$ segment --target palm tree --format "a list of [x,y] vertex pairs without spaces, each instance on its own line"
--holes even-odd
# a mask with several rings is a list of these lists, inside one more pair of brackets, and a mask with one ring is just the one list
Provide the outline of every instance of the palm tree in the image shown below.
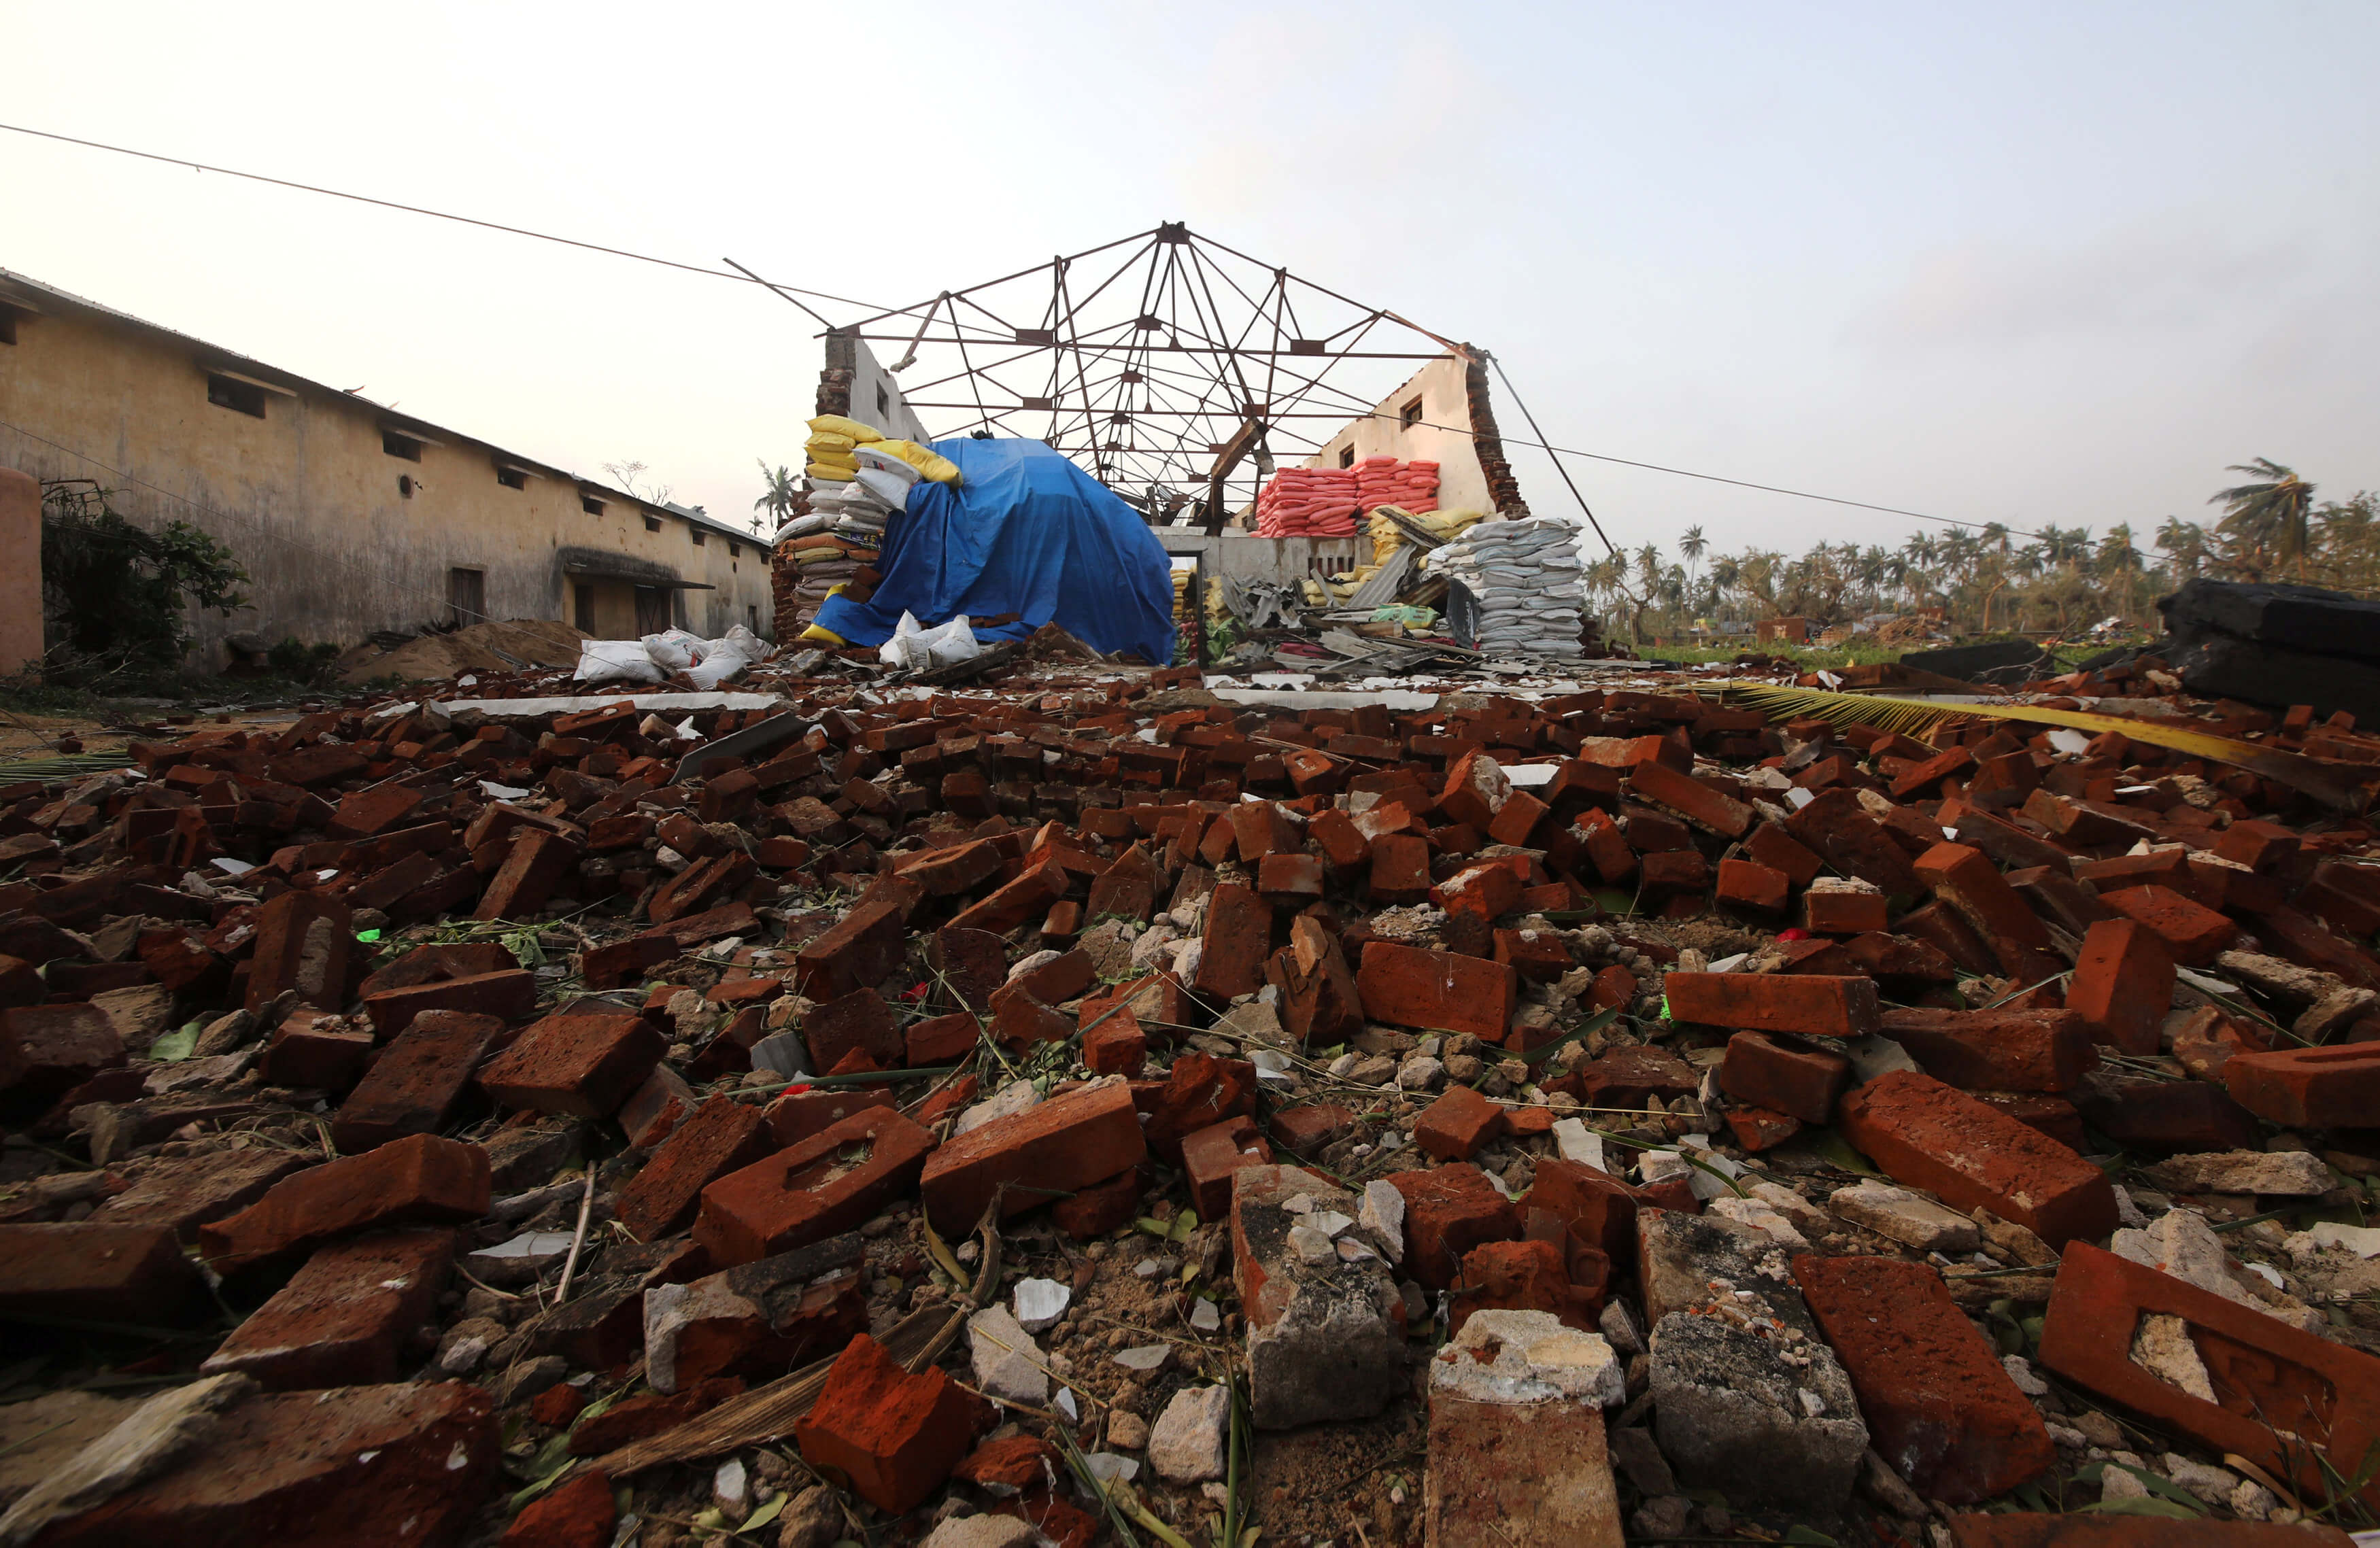
[[1681,550],[1687,563],[1690,578],[1699,571],[1699,562],[1708,546],[1702,526],[1696,525],[1687,528],[1680,540]]
[[2184,521],[2177,516],[2168,516],[2158,527],[2155,537],[2155,546],[2169,556],[2178,583],[2195,578],[2205,565],[2207,555],[2206,533],[2199,524]]
[[2247,465],[2232,465],[2226,470],[2250,476],[2254,481],[2219,490],[2207,502],[2228,508],[2217,527],[2246,547],[2255,580],[2261,578],[2268,551],[2277,564],[2294,559],[2302,578],[2308,546],[2308,520],[2315,486],[2301,479],[2293,470],[2260,456]]
[[[803,490],[788,467],[781,465],[772,471],[763,459],[759,464],[767,485],[764,494],[754,502],[753,508],[757,512],[765,510],[770,514],[771,530],[791,519],[801,502]],[[757,531],[760,523],[756,515],[753,526]]]

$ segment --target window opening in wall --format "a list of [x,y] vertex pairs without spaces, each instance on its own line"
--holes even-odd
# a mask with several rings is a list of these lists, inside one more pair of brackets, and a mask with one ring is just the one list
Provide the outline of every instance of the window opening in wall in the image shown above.
[[689,526],[689,532],[692,543],[696,547],[704,547],[707,543],[707,538],[705,533],[701,528]]
[[482,622],[485,618],[485,572],[481,570],[455,568],[449,571],[449,588],[450,622],[459,627]]
[[385,454],[418,463],[421,460],[421,443],[397,432],[383,429],[382,449]]
[[397,488],[401,498],[410,500],[418,488],[417,481],[409,475],[400,475],[397,480]]
[[211,374],[208,378],[208,401],[212,405],[228,408],[257,418],[266,417],[265,393],[262,388],[225,376]]
[[0,305],[0,345],[15,345],[18,343],[18,313],[12,308]]
[[1339,454],[1339,466],[1342,468],[1348,468],[1353,466],[1354,462],[1354,451],[1352,445],[1342,449]]
[[644,517],[644,529],[650,533],[659,533],[662,528],[662,524],[659,518],[649,514]]
[[732,560],[740,558],[740,543],[731,539],[728,544],[728,550]]
[[1404,405],[1400,414],[1401,429],[1410,429],[1418,426],[1422,420],[1424,403],[1423,399],[1417,397]]
[[574,587],[576,625],[581,632],[591,635],[595,634],[595,593],[593,586],[589,584],[578,584]]
[[591,515],[601,515],[606,508],[606,502],[601,499],[590,496],[582,495],[582,512]]
[[757,605],[747,604],[747,627],[757,634],[759,622],[757,609]]
[[528,483],[528,475],[520,470],[508,467],[497,467],[496,472],[497,481],[504,487],[516,490],[526,490]]
[[670,625],[667,593],[658,587],[639,586],[635,587],[636,630],[638,635],[663,633]]
[[886,387],[879,383],[876,389],[876,397],[877,412],[880,421],[889,417],[889,393]]

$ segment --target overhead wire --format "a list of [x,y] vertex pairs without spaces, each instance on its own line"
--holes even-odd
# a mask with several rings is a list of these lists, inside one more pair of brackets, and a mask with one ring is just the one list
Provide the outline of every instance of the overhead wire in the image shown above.
[[[715,269],[616,247],[397,201],[8,123],[0,123],[1,130],[103,151],[423,216],[707,276],[761,285],[789,299],[799,294],[882,316],[896,315],[895,309],[831,293],[769,281],[738,264],[730,269]],[[1982,523],[1848,498],[1820,493],[1551,444],[1514,392],[1514,399],[1538,440],[1500,436],[1507,443],[1543,451],[1552,457],[1574,457],[1757,491],[1978,530],[2007,524]],[[1605,535],[1584,497],[1557,461],[1557,467],[1600,538]],[[1478,439],[1479,433],[1470,428],[1420,422],[1429,428]],[[2008,527],[2010,536],[2046,539],[2046,534]],[[1385,410],[1358,410],[1353,417],[1389,417]],[[1509,393],[1513,391],[1508,374],[1489,357]],[[803,309],[822,322],[825,319],[804,305]]]

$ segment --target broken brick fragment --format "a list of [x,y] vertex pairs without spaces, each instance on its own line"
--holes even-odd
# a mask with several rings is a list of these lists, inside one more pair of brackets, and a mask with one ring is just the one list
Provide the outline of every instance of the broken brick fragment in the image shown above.
[[1272,1164],[1273,1155],[1250,1118],[1241,1115],[1185,1135],[1181,1142],[1182,1165],[1190,1189],[1192,1206],[1203,1220],[1220,1219],[1229,1211],[1232,1174],[1243,1167]]
[[246,1210],[200,1228],[200,1255],[224,1275],[346,1234],[379,1227],[476,1221],[487,1212],[492,1191],[489,1154],[479,1146],[430,1135],[412,1135],[384,1143],[365,1154],[310,1167],[275,1184]]
[[1468,1160],[1476,1151],[1506,1130],[1504,1109],[1466,1085],[1450,1084],[1443,1094],[1419,1115],[1413,1127],[1414,1141],[1424,1152],[1441,1161]]
[[1450,1289],[1458,1278],[1463,1256],[1482,1242],[1511,1240],[1520,1235],[1521,1219],[1517,1209],[1475,1166],[1462,1162],[1427,1170],[1392,1173],[1386,1179],[1403,1196],[1405,1206],[1403,1270],[1429,1289]]
[[863,1053],[880,1066],[898,1066],[905,1056],[905,1042],[891,1007],[873,987],[864,987],[815,1005],[803,1019],[801,1031],[815,1071],[827,1072],[855,1051]]
[[1735,1033],[1729,1040],[1719,1072],[1720,1088],[1731,1098],[1775,1110],[1813,1124],[1829,1123],[1835,1105],[1849,1085],[1852,1069],[1848,1058],[1828,1050],[1789,1042],[1768,1034],[1748,1030]]
[[804,1459],[814,1467],[836,1469],[864,1499],[895,1516],[910,1510],[950,1474],[970,1449],[979,1405],[936,1366],[912,1375],[873,1337],[861,1333],[836,1360],[815,1403],[794,1429]]
[[2146,927],[2164,942],[2176,963],[2204,968],[2235,939],[2240,928],[2230,919],[2167,887],[2149,885],[2118,889],[2101,894],[2101,902],[2116,913]]
[[2131,918],[2106,920],[2090,925],[2066,992],[2066,1006],[2084,1018],[2095,1041],[2131,1054],[2154,1056],[2160,1051],[2162,1027],[2170,1007],[2175,981],[2174,960],[2159,935]]
[[986,1123],[938,1148],[926,1162],[919,1186],[925,1208],[936,1229],[949,1235],[971,1230],[987,1207],[997,1202],[1003,1217],[1046,1203],[1056,1196],[1126,1171],[1143,1159],[1148,1150],[1128,1085],[1120,1082],[1084,1088],[1049,1099],[1027,1110]]
[[455,1253],[455,1233],[441,1229],[416,1229],[365,1236],[324,1246],[314,1252],[290,1281],[247,1318],[200,1367],[207,1374],[241,1371],[271,1391],[292,1391],[398,1381],[407,1343],[430,1322]]
[[771,1127],[758,1109],[722,1094],[710,1097],[675,1126],[650,1158],[620,1191],[615,1202],[616,1217],[637,1241],[652,1241],[679,1228],[692,1216],[705,1187],[725,1174],[759,1159],[771,1143]]
[[1517,995],[1517,974],[1511,966],[1449,952],[1434,951],[1376,939],[1366,944],[1355,980],[1366,1016],[1400,1026],[1468,1034],[1490,1043],[1505,1043]]
[[2103,1238],[2116,1227],[2115,1197],[2106,1174],[2063,1144],[1931,1077],[1904,1070],[1888,1074],[1850,1093],[1838,1107],[1838,1124],[1846,1138],[1899,1182],[1929,1191],[1963,1213],[1981,1207],[2030,1228],[2055,1247],[2079,1238]]
[[790,1147],[717,1179],[703,1190],[693,1236],[715,1267],[728,1267],[796,1249],[859,1226],[914,1180],[934,1143],[930,1132],[892,1108],[868,1107]]
[[[1604,1279],[1598,1275],[1588,1284],[1576,1283],[1562,1246],[1544,1239],[1487,1241],[1464,1253],[1448,1317],[1450,1332],[1458,1332],[1472,1314],[1484,1310],[1540,1311],[1582,1332],[1595,1332],[1605,1298]],[[1589,1253],[1586,1262],[1600,1263],[1601,1253]]]

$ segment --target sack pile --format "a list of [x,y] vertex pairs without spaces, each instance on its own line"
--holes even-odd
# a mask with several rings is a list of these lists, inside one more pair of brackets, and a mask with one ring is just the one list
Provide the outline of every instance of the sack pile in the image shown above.
[[1430,570],[1462,585],[1470,592],[1478,609],[1477,647],[1484,651],[1574,659],[1581,658],[1582,571],[1572,525],[1551,517],[1486,523],[1472,526],[1461,538],[1433,551],[1427,562]]
[[1257,533],[1268,537],[1343,537],[1353,535],[1358,512],[1357,478],[1353,469],[1283,468],[1262,489],[1257,503]]
[[675,628],[633,640],[585,640],[573,679],[586,683],[623,681],[650,684],[663,684],[673,673],[683,673],[698,690],[709,691],[770,656],[770,647],[739,623],[719,639],[706,640],[685,630]]
[[1377,455],[1345,468],[1282,468],[1260,491],[1257,506],[1257,532],[1263,537],[1345,537],[1354,535],[1356,518],[1383,506],[1395,506],[1414,514],[1435,511],[1439,465],[1432,461],[1406,461]]
[[1356,476],[1357,498],[1361,509],[1367,513],[1384,505],[1394,505],[1415,514],[1435,510],[1439,465],[1434,461],[1402,462],[1393,457],[1377,456],[1360,460],[1352,470]]

